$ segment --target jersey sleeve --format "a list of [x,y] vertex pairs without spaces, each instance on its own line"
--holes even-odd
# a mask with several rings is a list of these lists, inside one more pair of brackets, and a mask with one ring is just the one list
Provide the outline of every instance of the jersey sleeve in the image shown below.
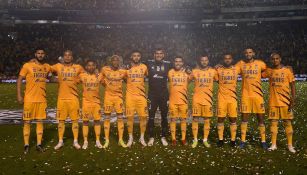
[[58,64],[57,64],[50,66],[50,71],[54,73],[54,72],[58,72],[57,71]]
[[214,77],[213,75],[214,81],[218,81],[218,71],[215,69],[213,69],[213,71]]
[[238,62],[234,65],[235,67],[238,72],[238,74],[241,74],[242,73],[241,66],[242,62],[240,61]]
[[25,77],[27,75],[28,71],[28,64],[27,63],[23,65],[20,71],[19,75],[23,77]]
[[291,69],[288,69],[289,75],[288,74],[289,81],[290,83],[295,81],[295,77],[294,74]]
[[267,69],[267,68],[266,64],[262,61],[261,62],[261,71],[263,71]]

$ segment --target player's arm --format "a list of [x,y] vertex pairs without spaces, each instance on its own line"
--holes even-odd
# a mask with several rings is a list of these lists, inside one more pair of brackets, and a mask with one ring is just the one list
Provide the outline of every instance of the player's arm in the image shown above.
[[22,82],[23,78],[24,80],[24,76],[19,75],[17,81],[17,99],[20,104],[24,103],[23,102],[23,97],[21,92]]
[[292,69],[289,69],[291,73],[290,82],[291,92],[290,105],[290,109],[293,109],[295,105],[296,99],[296,92],[295,83],[295,79],[294,75],[292,71]]

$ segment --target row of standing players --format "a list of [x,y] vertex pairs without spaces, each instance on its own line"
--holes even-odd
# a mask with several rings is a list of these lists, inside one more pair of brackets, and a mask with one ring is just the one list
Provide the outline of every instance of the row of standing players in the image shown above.
[[[176,145],[176,120],[180,118],[181,134],[181,141],[183,145],[187,145],[186,134],[188,111],[188,85],[190,81],[194,81],[194,90],[192,104],[192,127],[193,139],[192,148],[198,147],[198,124],[201,118],[204,122],[203,137],[203,143],[205,147],[210,147],[208,140],[210,129],[210,120],[213,115],[212,105],[213,101],[213,82],[218,81],[218,93],[216,114],[218,118],[217,128],[218,132],[218,147],[224,146],[224,121],[227,116],[230,122],[231,147],[236,146],[237,119],[237,83],[238,75],[242,76],[242,93],[240,110],[242,114],[240,148],[246,148],[246,136],[249,115],[255,113],[258,120],[258,125],[261,141],[261,147],[266,150],[277,150],[278,119],[282,119],[284,124],[290,152],[295,152],[292,142],[293,131],[291,121],[293,117],[292,110],[294,106],[295,91],[294,78],[291,67],[281,65],[281,56],[277,53],[271,54],[272,67],[268,69],[263,61],[254,58],[256,53],[250,48],[245,49],[245,58],[234,65],[231,53],[223,56],[223,64],[218,65],[214,68],[208,66],[209,60],[208,55],[200,55],[198,59],[198,66],[192,70],[186,69],[183,57],[175,56],[173,65],[164,59],[165,54],[163,49],[155,49],[153,60],[148,60],[146,65],[141,63],[141,54],[138,50],[131,53],[131,64],[125,68],[120,67],[120,57],[116,55],[111,57],[111,64],[102,68],[100,74],[95,73],[97,65],[94,60],[88,60],[85,66],[85,72],[80,65],[73,64],[73,58],[72,51],[68,50],[64,52],[64,62],[51,66],[45,63],[45,50],[40,48],[35,51],[35,58],[22,66],[17,83],[17,97],[19,102],[24,104],[23,118],[24,122],[23,132],[25,145],[24,152],[29,153],[30,122],[36,119],[37,150],[42,151],[43,120],[46,119],[46,80],[50,71],[58,76],[59,88],[56,117],[58,121],[58,129],[59,143],[53,148],[58,149],[64,146],[63,137],[65,129],[65,121],[69,116],[72,121],[72,130],[74,139],[73,146],[77,149],[81,148],[78,142],[79,101],[78,97],[77,84],[81,82],[83,87],[82,116],[83,124],[82,129],[84,141],[82,149],[88,149],[88,140],[89,120],[93,119],[96,138],[96,148],[107,148],[109,144],[110,120],[111,112],[115,111],[117,116],[118,144],[123,147],[130,147],[133,143],[133,126],[135,112],[139,116],[140,126],[140,143],[144,146],[152,146],[154,142],[154,120],[157,109],[161,110],[161,141],[164,146],[168,145],[166,137],[170,127],[172,145]],[[261,77],[268,77],[270,83],[269,114],[272,146],[267,148],[264,120],[265,109],[261,81]],[[105,137],[104,146],[100,142],[101,120],[99,88],[101,83],[105,87],[104,102],[104,120],[103,124]],[[125,106],[129,139],[127,144],[123,141],[124,125],[123,117],[124,105],[122,86],[124,81],[127,82]],[[144,77],[148,77],[149,82],[148,99],[146,94]],[[23,98],[21,91],[22,81],[25,77],[26,81],[26,88]],[[149,142],[145,142],[144,136],[146,129],[149,134]],[[169,127],[167,116],[169,111],[170,122]],[[149,100],[149,111],[147,106]]]

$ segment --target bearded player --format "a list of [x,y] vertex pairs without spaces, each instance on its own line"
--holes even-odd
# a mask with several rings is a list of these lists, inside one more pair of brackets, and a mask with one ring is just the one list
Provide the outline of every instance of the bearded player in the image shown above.
[[218,133],[218,147],[222,147],[224,143],[224,122],[226,117],[228,117],[230,122],[230,129],[231,141],[230,143],[231,147],[235,147],[235,145],[237,126],[236,122],[237,120],[237,91],[236,93],[237,85],[237,81],[240,71],[237,67],[233,65],[233,58],[231,54],[225,54],[223,58],[223,64],[217,69],[218,81],[219,85],[218,86],[218,92],[217,113],[218,121],[217,125]]
[[[30,124],[32,120],[36,120],[36,132],[37,138],[36,151],[43,152],[44,150],[42,146],[43,126],[43,122],[46,118],[46,109],[47,105],[46,96],[46,82],[48,74],[50,70],[50,66],[44,62],[46,53],[43,48],[37,48],[35,54],[35,58],[30,62],[23,65],[20,71],[19,76],[17,82],[17,99],[20,104],[24,103],[23,116],[24,125],[23,129],[24,145],[24,152],[26,155],[29,151]],[[24,99],[21,92],[22,82],[23,79],[26,79],[26,88],[24,92]]]
[[85,68],[86,72],[79,75],[83,88],[82,110],[82,114],[83,126],[82,128],[84,141],[82,148],[83,149],[87,149],[88,147],[88,140],[89,124],[89,120],[94,120],[94,129],[96,138],[96,142],[95,147],[99,148],[103,148],[100,142],[101,124],[100,122],[101,118],[101,108],[99,91],[101,79],[101,77],[96,74],[95,71],[97,67],[97,65],[96,61],[92,60],[87,60]]
[[148,74],[147,65],[140,63],[141,57],[141,51],[133,51],[130,56],[131,64],[130,68],[126,72],[127,83],[126,94],[126,115],[128,119],[127,123],[128,125],[128,129],[129,139],[127,145],[129,147],[131,147],[133,140],[133,132],[134,116],[136,112],[139,117],[140,125],[140,138],[139,140],[142,146],[147,146],[145,141],[144,136],[146,129],[148,115],[147,102],[147,98],[144,79]]
[[181,125],[181,140],[183,145],[187,145],[186,138],[186,132],[187,124],[186,119],[188,115],[188,86],[189,76],[186,72],[183,67],[184,65],[184,61],[182,57],[178,56],[174,58],[174,68],[169,71],[168,73],[169,89],[170,90],[169,103],[170,126],[172,144],[174,147],[176,144],[176,122],[178,118],[182,121],[180,123]]
[[78,133],[79,127],[78,123],[79,117],[79,98],[77,85],[79,81],[79,74],[83,72],[82,66],[73,63],[73,54],[71,50],[65,50],[63,57],[63,63],[58,63],[52,66],[50,70],[58,76],[59,89],[58,93],[57,110],[56,115],[58,122],[58,134],[59,140],[58,144],[53,149],[57,150],[64,146],[63,138],[65,130],[65,120],[70,117],[72,124],[72,129],[74,141],[73,142],[73,148],[80,149],[81,147],[78,142]]
[[295,90],[295,79],[292,70],[288,67],[283,66],[281,63],[281,56],[277,53],[272,53],[271,58],[272,68],[268,68],[263,74],[263,76],[269,78],[269,83],[270,87],[269,88],[270,92],[269,99],[269,119],[271,122],[270,131],[271,129],[271,140],[272,144],[269,150],[273,151],[277,149],[277,143],[276,145],[278,130],[278,120],[282,118],[288,143],[288,150],[293,153],[297,152],[296,151],[293,146],[292,143],[293,130],[291,122],[293,118],[293,111],[296,93]]
[[122,147],[127,147],[123,140],[124,125],[123,116],[123,112],[124,108],[123,103],[123,91],[122,93],[123,81],[125,77],[126,72],[127,71],[121,68],[120,67],[120,57],[117,55],[113,55],[111,58],[111,65],[109,66],[104,66],[101,71],[102,81],[103,85],[105,86],[104,103],[104,113],[105,117],[104,124],[105,139],[105,143],[102,148],[106,148],[109,146],[109,142],[110,122],[111,112],[114,110],[116,113],[117,119],[118,135],[119,139],[118,144]]
[[204,118],[204,122],[203,141],[204,146],[208,148],[211,146],[208,141],[208,138],[210,130],[210,120],[213,115],[213,109],[212,111],[213,101],[213,84],[217,79],[217,73],[215,69],[208,66],[209,62],[209,59],[207,55],[203,55],[198,58],[198,68],[193,69],[190,78],[193,79],[195,84],[194,89],[193,99],[192,106],[192,113],[193,117],[192,126],[193,139],[192,148],[197,147],[198,143],[198,127],[199,117]]
[[261,82],[261,74],[266,68],[266,64],[262,61],[255,58],[255,53],[253,49],[249,48],[244,50],[245,59],[238,62],[236,65],[240,70],[242,78],[242,86],[241,109],[242,116],[241,131],[241,139],[240,148],[245,148],[246,144],[246,135],[248,124],[248,119],[251,114],[255,113],[257,117],[258,121],[258,127],[260,135],[261,141],[261,146],[265,151],[267,148],[265,130],[264,117],[265,111],[263,94]]

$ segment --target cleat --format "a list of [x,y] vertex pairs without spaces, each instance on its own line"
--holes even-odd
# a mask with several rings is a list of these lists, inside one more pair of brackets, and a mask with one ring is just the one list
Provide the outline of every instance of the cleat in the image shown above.
[[192,147],[192,148],[196,148],[198,144],[198,140],[193,140]]
[[186,140],[182,140],[182,145],[184,146],[188,145],[187,144]]
[[58,143],[54,148],[56,150],[57,150],[63,147],[64,145],[64,143],[60,141]]
[[218,140],[217,145],[217,147],[223,147],[224,143],[224,140]]
[[264,150],[268,150],[268,146],[266,142],[261,142],[261,146]]
[[161,140],[163,146],[168,146],[168,143],[165,137],[162,137]]
[[108,148],[109,144],[109,140],[106,140],[104,145],[103,146],[104,149]]
[[41,146],[43,145],[37,145],[36,148],[37,151],[40,152],[45,152],[45,149]]
[[24,148],[24,154],[28,154],[29,152],[29,145],[25,145]]
[[103,148],[103,147],[100,142],[100,141],[97,140],[95,146],[95,147],[100,149]]
[[154,140],[154,138],[152,136],[149,140],[148,144],[146,145],[150,146],[153,146]]
[[246,142],[241,142],[239,146],[242,150],[243,149],[246,147]]
[[272,151],[277,150],[277,146],[275,145],[271,145],[271,147],[267,149],[270,151]]
[[118,145],[124,148],[128,147],[127,146],[121,138],[118,142]]
[[290,145],[289,144],[288,149],[291,153],[296,153],[296,151],[292,145]]
[[142,146],[146,147],[147,145],[144,139],[145,138],[140,138],[139,141],[140,142]]
[[82,148],[82,149],[86,150],[88,147],[88,141],[84,141]]
[[131,147],[133,143],[133,139],[134,138],[130,137],[127,143],[127,147]]
[[74,141],[73,146],[75,149],[80,149],[81,147],[77,141]]
[[207,142],[209,141],[203,141],[203,143],[206,148],[210,148],[212,146]]
[[176,146],[177,142],[176,140],[172,140],[172,146]]
[[236,146],[236,142],[235,141],[231,141],[230,144],[231,147],[235,147]]

